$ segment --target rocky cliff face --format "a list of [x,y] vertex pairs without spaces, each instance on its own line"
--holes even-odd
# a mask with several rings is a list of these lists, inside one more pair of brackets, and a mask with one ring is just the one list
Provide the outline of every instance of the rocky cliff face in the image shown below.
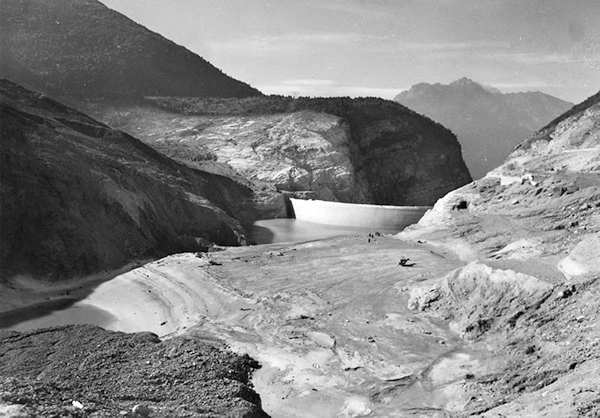
[[299,99],[272,96],[263,98],[237,99],[155,98],[142,106],[89,105],[90,111],[102,120],[132,133],[167,155],[189,165],[245,179],[252,188],[267,195],[280,191],[307,192],[313,197],[326,200],[397,205],[428,205],[448,191],[470,181],[456,138],[445,128],[395,103],[379,99],[351,99],[347,98]]
[[462,146],[464,159],[473,177],[480,178],[490,170],[500,165],[516,145],[572,106],[572,104],[540,92],[529,92],[504,94],[497,90],[483,86],[469,79],[463,78],[447,85],[421,83],[413,86],[408,90],[399,94],[395,100],[418,112],[422,113],[443,124],[456,134]]
[[135,259],[201,248],[209,241],[234,245],[245,242],[242,225],[237,219],[253,220],[253,213],[249,205],[252,195],[249,189],[227,178],[194,170],[170,160],[131,136],[115,130],[63,105],[4,80],[0,82],[0,170],[1,176],[0,199],[0,271],[3,279],[16,274],[30,274],[36,277],[65,278],[117,267]]
[[198,96],[239,97],[261,95],[257,90],[242,82],[230,78],[201,57],[151,31],[95,0],[3,0],[0,4],[0,77],[5,77],[27,86],[62,99],[99,97],[120,98],[140,98],[147,95],[175,95]]

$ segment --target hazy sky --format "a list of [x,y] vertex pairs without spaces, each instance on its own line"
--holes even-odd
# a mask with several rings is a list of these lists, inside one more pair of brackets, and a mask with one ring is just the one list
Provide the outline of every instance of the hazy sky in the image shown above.
[[389,98],[418,82],[449,82],[464,76],[506,91],[541,90],[571,101],[579,101],[600,90],[600,0],[171,0],[103,0],[106,4],[153,30],[199,54],[230,75],[247,82],[267,93],[315,95],[371,95]]

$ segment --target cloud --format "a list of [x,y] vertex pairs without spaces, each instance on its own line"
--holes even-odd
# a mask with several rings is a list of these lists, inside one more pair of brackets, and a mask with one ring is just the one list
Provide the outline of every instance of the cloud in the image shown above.
[[511,47],[507,42],[479,40],[450,42],[446,41],[427,41],[419,42],[407,41],[394,34],[382,35],[352,32],[311,32],[309,33],[288,33],[284,34],[255,36],[207,42],[209,47],[222,52],[233,53],[267,53],[290,52],[307,49],[333,47],[337,48],[345,46],[367,48],[373,50],[392,52],[412,51],[419,52],[453,51],[474,50],[505,49]]
[[505,52],[497,51],[486,54],[482,54],[484,58],[488,58],[496,60],[515,62],[521,64],[533,65],[546,64],[563,64],[582,63],[583,59],[575,56],[569,53],[549,53],[527,52]]
[[501,82],[489,84],[493,87],[501,90],[510,92],[537,89],[560,87],[560,85],[546,82],[542,81],[522,81],[518,82]]
[[[389,7],[377,7],[380,6],[385,6],[385,2],[377,2],[376,0],[372,0],[369,4],[362,2],[343,0],[332,0],[326,1],[318,0],[313,2],[313,7],[324,10],[340,13],[348,13],[358,15],[362,17],[369,15],[375,17],[383,17],[392,18]],[[376,3],[382,3],[379,5]]]
[[391,99],[401,91],[405,90],[405,87],[381,87],[341,84],[336,83],[332,80],[312,79],[291,79],[272,84],[259,84],[255,86],[265,93],[270,94],[275,94],[299,96],[322,96],[326,97],[331,96],[370,97],[379,97],[387,99]]
[[295,44],[300,46],[308,44],[330,44],[335,45],[340,44],[357,42],[372,38],[372,35],[362,35],[357,33],[317,32],[316,33],[308,32],[306,33],[294,33],[255,35],[224,40],[220,40],[209,42],[212,46],[232,50],[242,49],[245,50],[266,47],[272,49],[276,49],[289,46]]
[[335,85],[335,81],[326,79],[291,79],[289,80],[285,80],[281,82],[282,85],[293,86],[330,86]]

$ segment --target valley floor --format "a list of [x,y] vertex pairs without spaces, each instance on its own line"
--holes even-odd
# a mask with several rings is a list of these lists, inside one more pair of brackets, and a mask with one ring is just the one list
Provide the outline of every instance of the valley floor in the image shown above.
[[[254,374],[253,383],[262,400],[263,410],[274,416],[300,417],[321,416],[442,416],[472,414],[491,416],[573,416],[597,413],[599,368],[596,358],[600,333],[595,325],[594,296],[600,289],[594,281],[565,288],[558,270],[549,266],[545,281],[519,272],[525,264],[517,260],[495,260],[485,264],[476,261],[481,255],[468,239],[418,231],[407,231],[399,237],[357,235],[293,244],[277,244],[232,248],[219,252],[173,255],[128,272],[91,289],[89,295],[66,310],[15,325],[15,329],[22,330],[67,323],[82,310],[90,312],[95,322],[108,329],[128,332],[151,331],[167,340],[184,337],[199,340],[223,340],[236,352],[248,354],[263,366]],[[466,331],[483,316],[490,322],[490,327]],[[448,300],[447,288],[455,290],[455,300]],[[398,264],[402,258],[409,258],[410,267]],[[478,284],[464,285],[472,275]],[[485,285],[497,290],[486,294]],[[571,308],[563,309],[564,298]],[[570,328],[572,335],[563,335]]]
[[[45,317],[20,323],[14,328],[24,330],[71,322],[83,310],[95,312],[95,321],[108,329],[130,332],[150,331],[167,338],[182,334],[224,340],[237,352],[249,354],[263,365],[254,378],[255,389],[261,394],[264,409],[275,416],[319,416],[379,414],[430,412],[461,408],[460,392],[456,386],[466,373],[481,369],[481,360],[489,355],[486,351],[468,349],[443,320],[413,312],[407,308],[408,291],[413,285],[432,279],[462,263],[451,251],[381,236],[372,238],[362,235],[335,238],[298,244],[276,244],[237,248],[215,253],[174,255],[131,271],[98,286],[84,299],[67,309]],[[416,264],[411,267],[399,266],[399,260],[406,257]]]

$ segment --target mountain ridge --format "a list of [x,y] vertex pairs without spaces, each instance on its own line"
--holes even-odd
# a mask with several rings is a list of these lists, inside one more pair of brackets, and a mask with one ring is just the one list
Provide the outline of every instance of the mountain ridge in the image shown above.
[[0,80],[0,129],[2,134],[0,143],[1,207],[0,271],[3,279],[22,274],[38,278],[64,279],[96,273],[102,270],[119,268],[133,260],[154,257],[182,251],[198,251],[213,242],[230,245],[245,244],[244,226],[251,224],[254,218],[252,191],[228,178],[191,169],[172,160],[133,137],[102,124],[82,113],[6,80]]
[[448,84],[434,83],[436,84],[420,83],[397,95],[395,100],[441,123],[455,133],[461,143],[465,160],[473,177],[478,178],[499,165],[515,146],[524,138],[528,137],[551,120],[570,108],[572,104],[542,92],[527,92],[503,93],[493,88],[488,87],[467,78],[462,78]]
[[48,2],[41,0],[3,0],[0,5],[0,76],[62,99],[67,97],[78,98],[105,97],[115,99],[138,98],[149,95],[182,95],[238,97],[261,95],[259,91],[245,83],[231,78],[203,58],[189,50],[148,29],[96,0],[59,0]]

